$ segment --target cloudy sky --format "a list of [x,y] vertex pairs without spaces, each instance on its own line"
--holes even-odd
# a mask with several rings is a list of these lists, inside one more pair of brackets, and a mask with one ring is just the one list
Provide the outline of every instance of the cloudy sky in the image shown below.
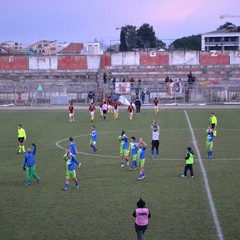
[[240,15],[240,1],[238,0],[168,0],[69,0],[65,1],[61,0],[0,0],[0,7],[1,11],[0,18],[1,25],[0,32],[0,42],[9,41],[19,41],[27,45],[40,40],[56,40],[60,42],[81,42],[85,43],[96,39],[109,45],[120,40],[120,30],[115,29],[127,25],[133,25],[139,28],[142,24],[147,23],[154,27],[157,38],[167,43],[178,38],[209,32],[215,30],[221,25],[228,21],[236,25],[240,26],[240,18],[230,18],[220,19],[221,14],[232,16]]

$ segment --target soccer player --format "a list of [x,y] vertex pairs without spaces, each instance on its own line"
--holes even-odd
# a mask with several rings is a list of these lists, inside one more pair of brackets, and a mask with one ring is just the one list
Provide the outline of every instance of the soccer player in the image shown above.
[[78,181],[76,177],[76,173],[74,164],[76,164],[80,167],[81,165],[70,152],[70,151],[67,150],[66,154],[63,157],[63,158],[66,163],[66,178],[65,185],[63,190],[66,191],[68,190],[69,186],[69,179],[71,178],[74,180],[77,190],[79,186],[78,184]]
[[108,109],[108,104],[107,106],[106,102],[105,100],[102,106],[103,114],[104,120],[106,120],[106,117]]
[[107,100],[108,109],[108,113],[112,113],[113,112],[113,108],[112,104],[113,106],[113,101],[111,97],[110,96]]
[[212,130],[215,137],[216,137],[217,133],[216,126],[217,128],[217,118],[213,112],[212,112],[210,117],[209,120],[210,121]]
[[124,158],[125,160],[127,165],[129,165],[128,156],[128,151],[127,153],[128,147],[128,139],[125,133],[125,131],[122,131],[121,135],[118,138],[119,143],[120,141],[120,153],[121,167],[124,167]]
[[148,226],[148,220],[151,216],[151,214],[149,210],[146,206],[145,201],[143,201],[140,197],[140,199],[137,203],[137,207],[134,211],[132,215],[134,218],[135,216],[135,230],[137,234],[137,239],[139,240],[143,240],[144,238],[144,234]]
[[95,114],[96,108],[94,104],[92,102],[89,107],[90,117],[91,122],[92,124],[95,116]]
[[160,141],[159,143],[160,127],[158,121],[154,120],[151,126],[152,134],[151,152],[152,158],[154,158],[154,149],[156,149],[156,156],[158,159],[159,151],[159,147]]
[[102,100],[99,104],[100,115],[102,119],[103,116],[103,110],[102,109],[103,103]]
[[40,183],[40,179],[36,172],[35,171],[35,158],[36,150],[36,146],[33,142],[32,147],[33,145],[33,150],[30,148],[27,149],[27,152],[24,157],[23,167],[23,171],[25,171],[27,168],[27,184],[25,185],[30,186],[31,184],[31,176],[33,176],[34,180],[35,178],[38,184]]
[[96,146],[97,138],[97,133],[96,129],[94,125],[92,125],[92,131],[90,143],[90,147],[93,149],[93,153],[95,153],[97,150]]
[[154,108],[155,114],[158,114],[159,110],[159,101],[157,97],[155,97],[153,102],[154,104]]
[[114,119],[117,120],[119,116],[119,107],[120,105],[118,101],[116,101],[118,100],[114,101],[113,105],[114,115]]
[[135,137],[131,137],[130,140],[130,142],[128,151],[130,158],[131,156],[132,163],[131,168],[129,168],[130,171],[135,170],[137,170],[138,169],[137,164],[137,143]]
[[185,158],[186,162],[186,165],[185,166],[183,175],[181,175],[182,178],[186,178],[187,177],[187,173],[189,169],[191,177],[192,178],[194,177],[193,170],[193,166],[192,168],[194,161],[194,154],[191,148],[192,147],[188,147],[187,149],[187,153]]
[[133,104],[131,101],[130,105],[129,105],[127,110],[129,114],[129,119],[132,120],[133,116],[134,108]]
[[147,144],[144,142],[142,138],[140,138],[138,144],[137,143],[138,153],[138,166],[140,170],[140,174],[138,180],[141,180],[145,178],[144,168],[145,162],[145,156]]
[[208,159],[212,159],[213,142],[214,134],[214,133],[210,126],[209,126],[207,130],[206,131],[206,144]]
[[23,153],[25,153],[25,149],[24,142],[26,139],[26,134],[25,129],[23,129],[21,124],[19,124],[18,127],[18,137],[19,147],[18,154]]
[[70,153],[75,157],[77,153],[77,149],[75,141],[74,142],[73,137],[71,137],[69,138],[70,144]]
[[69,108],[68,107],[69,113],[69,117],[70,123],[73,122],[74,122],[74,118],[75,112],[74,107],[72,102],[71,101]]

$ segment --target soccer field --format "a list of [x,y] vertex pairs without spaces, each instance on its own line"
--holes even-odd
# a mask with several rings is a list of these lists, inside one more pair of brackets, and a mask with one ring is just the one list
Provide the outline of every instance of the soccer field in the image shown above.
[[[240,161],[239,151],[240,141],[240,109],[160,109],[159,114],[155,115],[153,109],[142,110],[140,115],[134,115],[132,121],[128,120],[127,110],[120,109],[119,120],[113,120],[113,114],[109,114],[104,122],[97,110],[94,124],[98,132],[97,153],[93,155],[89,145],[91,130],[90,116],[88,110],[76,110],[75,123],[69,123],[68,110],[27,110],[15,111],[10,109],[1,111],[0,116],[1,137],[0,142],[1,149],[0,200],[1,218],[0,240],[65,239],[72,240],[76,239],[87,240],[95,239],[106,240],[127,240],[136,238],[132,214],[140,197],[145,201],[152,214],[144,237],[149,240],[168,240],[177,239],[192,240],[239,239],[240,234],[239,225],[240,207],[239,203],[240,195],[239,179]],[[128,137],[135,136],[138,140],[141,136],[148,145],[146,154],[145,171],[146,179],[138,181],[139,171],[129,171],[128,167],[120,168],[119,145],[117,139],[122,130],[125,130]],[[39,186],[33,181],[30,187],[26,186],[26,173],[22,171],[23,155],[18,155],[17,126],[20,122],[26,131],[27,137],[26,146],[30,146],[33,142],[37,144],[36,163],[36,171],[42,180]],[[74,138],[80,153],[76,157],[82,164],[80,169],[76,167],[79,189],[75,189],[74,183],[70,180],[70,186],[67,192],[62,191],[65,181],[65,163],[62,157],[69,145],[69,136]],[[213,110],[218,119],[217,136],[214,140],[213,159],[208,161],[205,146],[205,132],[209,124],[209,117]],[[151,131],[150,126],[154,118],[158,119],[161,127],[159,159],[151,159]],[[195,152],[194,178],[181,179],[181,175],[184,169],[186,149],[190,145]]]

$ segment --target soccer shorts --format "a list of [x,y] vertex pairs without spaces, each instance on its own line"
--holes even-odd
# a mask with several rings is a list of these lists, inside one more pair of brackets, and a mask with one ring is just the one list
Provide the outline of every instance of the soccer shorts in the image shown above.
[[138,159],[138,167],[144,167],[145,161],[145,159]]
[[137,159],[137,154],[132,154],[131,159],[134,161],[138,160]]
[[24,141],[24,137],[19,137],[18,139],[19,143],[23,143]]
[[94,117],[94,111],[91,111],[90,114],[91,117]]
[[120,152],[120,156],[123,157],[127,157],[128,155],[128,151],[126,150],[121,149]]
[[96,141],[94,141],[90,140],[90,145],[96,145]]
[[76,171],[74,170],[69,171],[71,170],[67,170],[66,173],[66,178],[76,178]]
[[69,117],[72,118],[70,117],[74,117],[74,113],[69,113]]
[[206,148],[208,149],[212,149],[213,147],[213,142],[206,142]]

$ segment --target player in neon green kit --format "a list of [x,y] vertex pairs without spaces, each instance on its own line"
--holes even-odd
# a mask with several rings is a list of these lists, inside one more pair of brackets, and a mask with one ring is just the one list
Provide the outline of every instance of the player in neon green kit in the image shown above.
[[124,167],[124,158],[127,164],[128,165],[129,165],[128,156],[128,139],[125,133],[125,131],[122,131],[121,135],[118,138],[119,143],[120,141],[120,153],[121,163],[121,167]]
[[137,147],[137,143],[135,137],[131,137],[128,151],[130,158],[131,156],[132,163],[131,168],[129,168],[130,171],[135,170],[137,170],[138,169],[137,164],[137,154],[138,150]]
[[79,186],[78,184],[78,181],[76,177],[76,173],[75,171],[74,164],[76,164],[80,167],[81,165],[70,152],[71,151],[67,150],[65,156],[64,154],[63,158],[66,163],[66,177],[65,186],[63,190],[66,191],[68,190],[69,184],[69,179],[71,178],[74,180],[77,190]]
[[212,159],[213,141],[213,139],[215,135],[214,136],[214,131],[212,130],[210,126],[209,126],[207,130],[206,131],[206,146],[208,157],[208,159]]

